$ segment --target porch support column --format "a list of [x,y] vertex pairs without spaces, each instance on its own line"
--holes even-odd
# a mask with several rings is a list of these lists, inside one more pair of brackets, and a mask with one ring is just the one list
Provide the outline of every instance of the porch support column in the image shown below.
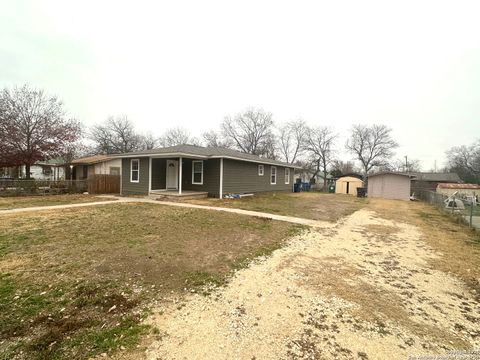
[[152,189],[152,157],[149,157],[149,175],[148,190],[149,196]]
[[179,185],[178,187],[179,191],[179,195],[183,194],[182,193],[182,157],[180,157],[179,160]]
[[219,198],[222,199],[223,197],[223,158],[220,158],[220,179],[219,194]]

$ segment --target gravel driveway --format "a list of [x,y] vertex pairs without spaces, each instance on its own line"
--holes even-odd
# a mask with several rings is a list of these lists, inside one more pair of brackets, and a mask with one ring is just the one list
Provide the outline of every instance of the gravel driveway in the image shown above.
[[238,271],[228,286],[215,290],[208,296],[193,294],[188,296],[184,304],[175,304],[170,308],[157,308],[149,321],[160,330],[160,337],[146,350],[147,359],[391,359],[406,359],[410,355],[442,353],[452,349],[480,348],[479,304],[472,293],[459,279],[430,267],[428,261],[439,255],[424,242],[418,229],[410,225],[383,219],[377,213],[363,209],[340,221],[334,227],[314,229],[292,239],[287,246],[274,252],[271,257],[257,261],[248,268]]

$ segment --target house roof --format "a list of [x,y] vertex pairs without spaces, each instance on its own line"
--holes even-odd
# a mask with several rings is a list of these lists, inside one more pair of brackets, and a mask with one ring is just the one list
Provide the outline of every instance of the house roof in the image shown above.
[[411,178],[415,176],[411,173],[398,172],[390,171],[380,171],[382,172],[378,172],[371,174],[370,174],[366,177],[372,177],[382,175],[395,175],[406,176]]
[[424,181],[448,183],[459,183],[462,181],[458,175],[457,173],[445,173],[423,172],[413,172],[410,174],[414,175],[416,181]]
[[93,156],[92,156],[76,159],[72,161],[73,166],[74,165],[88,165],[97,163],[109,160],[113,157],[109,155],[95,155]]
[[446,189],[466,189],[475,190],[480,189],[480,185],[478,184],[471,184],[453,183],[439,183],[437,186],[437,188]]
[[255,155],[243,153],[239,151],[220,147],[205,147],[185,144],[175,146],[135,152],[113,155],[112,156],[121,158],[141,156],[165,157],[169,156],[176,157],[182,156],[206,159],[223,158],[244,161],[256,162],[257,163],[291,167],[292,168],[299,168],[298,166],[275,160],[265,158]]

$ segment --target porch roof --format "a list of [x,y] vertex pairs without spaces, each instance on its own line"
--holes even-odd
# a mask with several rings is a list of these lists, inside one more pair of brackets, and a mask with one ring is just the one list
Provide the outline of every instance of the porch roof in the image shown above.
[[301,168],[297,166],[279,161],[261,157],[256,155],[248,154],[238,151],[230,149],[217,147],[204,147],[186,144],[175,146],[142,151],[114,155],[115,157],[126,158],[143,156],[154,157],[189,157],[203,159],[212,159],[221,158],[251,162],[295,168]]

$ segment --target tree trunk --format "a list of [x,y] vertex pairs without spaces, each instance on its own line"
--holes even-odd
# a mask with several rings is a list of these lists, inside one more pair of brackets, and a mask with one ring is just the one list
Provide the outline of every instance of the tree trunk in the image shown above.
[[30,171],[31,165],[29,164],[25,164],[25,176],[27,180],[30,180]]

